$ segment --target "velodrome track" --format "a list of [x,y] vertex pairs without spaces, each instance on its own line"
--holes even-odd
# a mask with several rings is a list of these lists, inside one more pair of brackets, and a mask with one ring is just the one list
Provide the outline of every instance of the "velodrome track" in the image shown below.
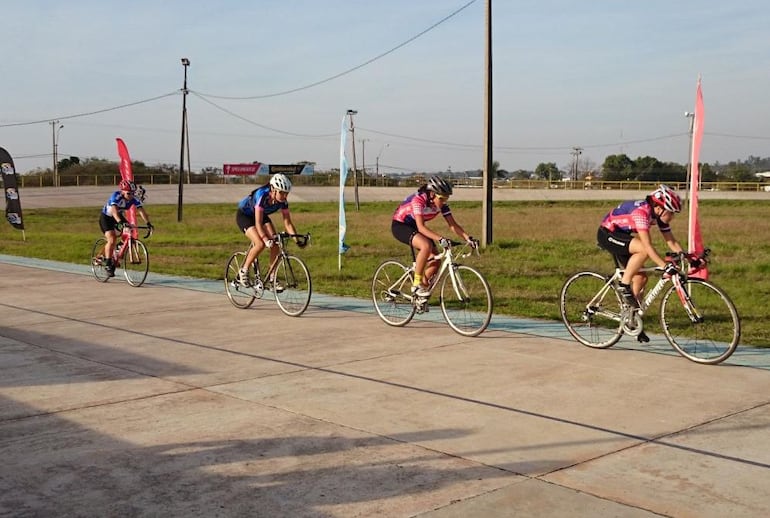
[[[220,283],[153,275],[146,286],[135,290],[117,278],[103,285],[94,281],[85,266],[0,256],[0,496],[0,516],[413,516],[436,517],[503,516],[770,516],[770,450],[765,446],[770,422],[770,356],[758,350],[754,368],[730,362],[714,367],[697,365],[658,347],[647,348],[630,341],[609,350],[592,351],[564,338],[555,324],[548,333],[525,322],[495,318],[492,328],[476,339],[460,337],[437,318],[420,319],[401,329],[384,326],[363,301],[317,295],[307,313],[296,320],[282,315],[272,301],[261,301],[249,310],[236,310],[226,301]],[[234,201],[244,194],[241,188],[230,191],[190,188],[185,191],[185,202]],[[110,189],[87,194],[64,190],[74,206],[100,206]],[[150,203],[176,203],[176,190],[169,185],[167,201],[158,189],[150,190]],[[329,196],[297,188],[292,199]],[[36,194],[22,190],[24,208],[35,207]],[[360,190],[362,202],[376,195]]]

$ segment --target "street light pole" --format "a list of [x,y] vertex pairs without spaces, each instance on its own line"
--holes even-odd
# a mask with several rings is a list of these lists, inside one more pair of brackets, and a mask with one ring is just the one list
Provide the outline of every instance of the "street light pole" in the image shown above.
[[692,161],[693,136],[694,130],[694,118],[695,114],[692,112],[685,111],[684,115],[689,119],[689,138],[688,157],[687,161],[686,182],[687,191],[689,194],[689,186],[691,181]]
[[59,124],[60,120],[56,120],[49,122],[52,126],[53,161],[52,170],[52,182],[54,187],[60,186],[60,183],[58,175],[58,144],[59,132],[64,126]]
[[[390,144],[387,143],[383,144],[376,157],[376,166],[375,179],[380,177],[379,176],[379,160],[385,148],[389,146],[389,145]],[[382,178],[383,188],[385,185],[384,172]]]
[[183,96],[182,115],[180,161],[178,187],[178,222],[181,222],[183,217],[183,188],[184,160],[187,124],[186,99],[188,93],[187,86],[187,70],[190,65],[190,62],[188,58],[181,58],[181,62],[184,68],[184,79],[182,92]]
[[362,147],[362,177],[361,182],[362,186],[365,186],[366,178],[366,172],[365,151],[365,142],[369,140],[370,139],[363,138],[365,139],[361,139]]
[[354,126],[353,115],[358,113],[357,111],[352,109],[347,109],[347,115],[349,116],[351,136],[352,143],[353,167],[354,189],[354,196],[356,211],[360,210],[359,196],[358,191],[358,181],[355,149],[356,151],[355,140]]

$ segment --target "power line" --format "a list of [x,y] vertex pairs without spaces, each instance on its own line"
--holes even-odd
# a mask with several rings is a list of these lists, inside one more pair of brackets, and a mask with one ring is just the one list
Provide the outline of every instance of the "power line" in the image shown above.
[[155,101],[173,95],[177,95],[180,91],[174,91],[169,93],[146,99],[104,109],[63,116],[58,116],[40,120],[5,124],[0,124],[0,128],[7,127],[14,127],[32,125],[44,123],[48,124],[53,120],[64,120],[84,117],[107,112],[121,109],[141,104]]
[[467,3],[421,32],[392,48],[351,68],[327,78],[307,85],[283,91],[267,94],[248,96],[224,96],[211,94],[199,93],[199,95],[218,99],[237,100],[249,100],[269,98],[286,95],[315,87],[334,80],[358,70],[374,62],[379,60],[414,41],[455,16],[476,2],[478,0],[472,0]]
[[217,109],[231,116],[255,126],[274,132],[296,137],[317,138],[325,138],[339,135],[337,132],[330,134],[317,134],[313,135],[309,134],[303,134],[295,133],[274,128],[263,125],[235,113],[207,99],[197,92],[190,91],[190,93],[205,102]]

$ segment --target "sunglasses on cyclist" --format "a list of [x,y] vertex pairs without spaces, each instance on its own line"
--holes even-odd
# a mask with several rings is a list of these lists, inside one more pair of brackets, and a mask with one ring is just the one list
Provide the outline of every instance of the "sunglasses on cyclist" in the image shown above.
[[435,194],[435,197],[443,201],[447,201],[449,198],[449,196],[443,195]]

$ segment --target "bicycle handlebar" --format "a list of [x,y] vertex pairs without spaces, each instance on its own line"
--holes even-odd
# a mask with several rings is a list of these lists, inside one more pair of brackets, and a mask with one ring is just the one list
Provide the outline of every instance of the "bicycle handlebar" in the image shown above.
[[311,233],[303,234],[292,234],[285,232],[280,232],[276,235],[283,241],[292,238],[296,239],[296,243],[300,248],[304,248],[310,241],[311,237]]
[[[706,267],[709,261],[708,258],[711,252],[711,248],[705,248],[702,252],[698,254],[687,252],[666,252],[666,257],[672,260],[680,269],[685,274],[691,274]],[[687,271],[688,266],[692,270]]]
[[147,233],[143,237],[143,239],[147,239],[152,235],[154,230],[154,226],[144,225],[146,226],[128,225],[124,224],[126,223],[118,223],[115,228],[122,234],[126,228],[133,228],[138,230],[141,229],[146,229]]

